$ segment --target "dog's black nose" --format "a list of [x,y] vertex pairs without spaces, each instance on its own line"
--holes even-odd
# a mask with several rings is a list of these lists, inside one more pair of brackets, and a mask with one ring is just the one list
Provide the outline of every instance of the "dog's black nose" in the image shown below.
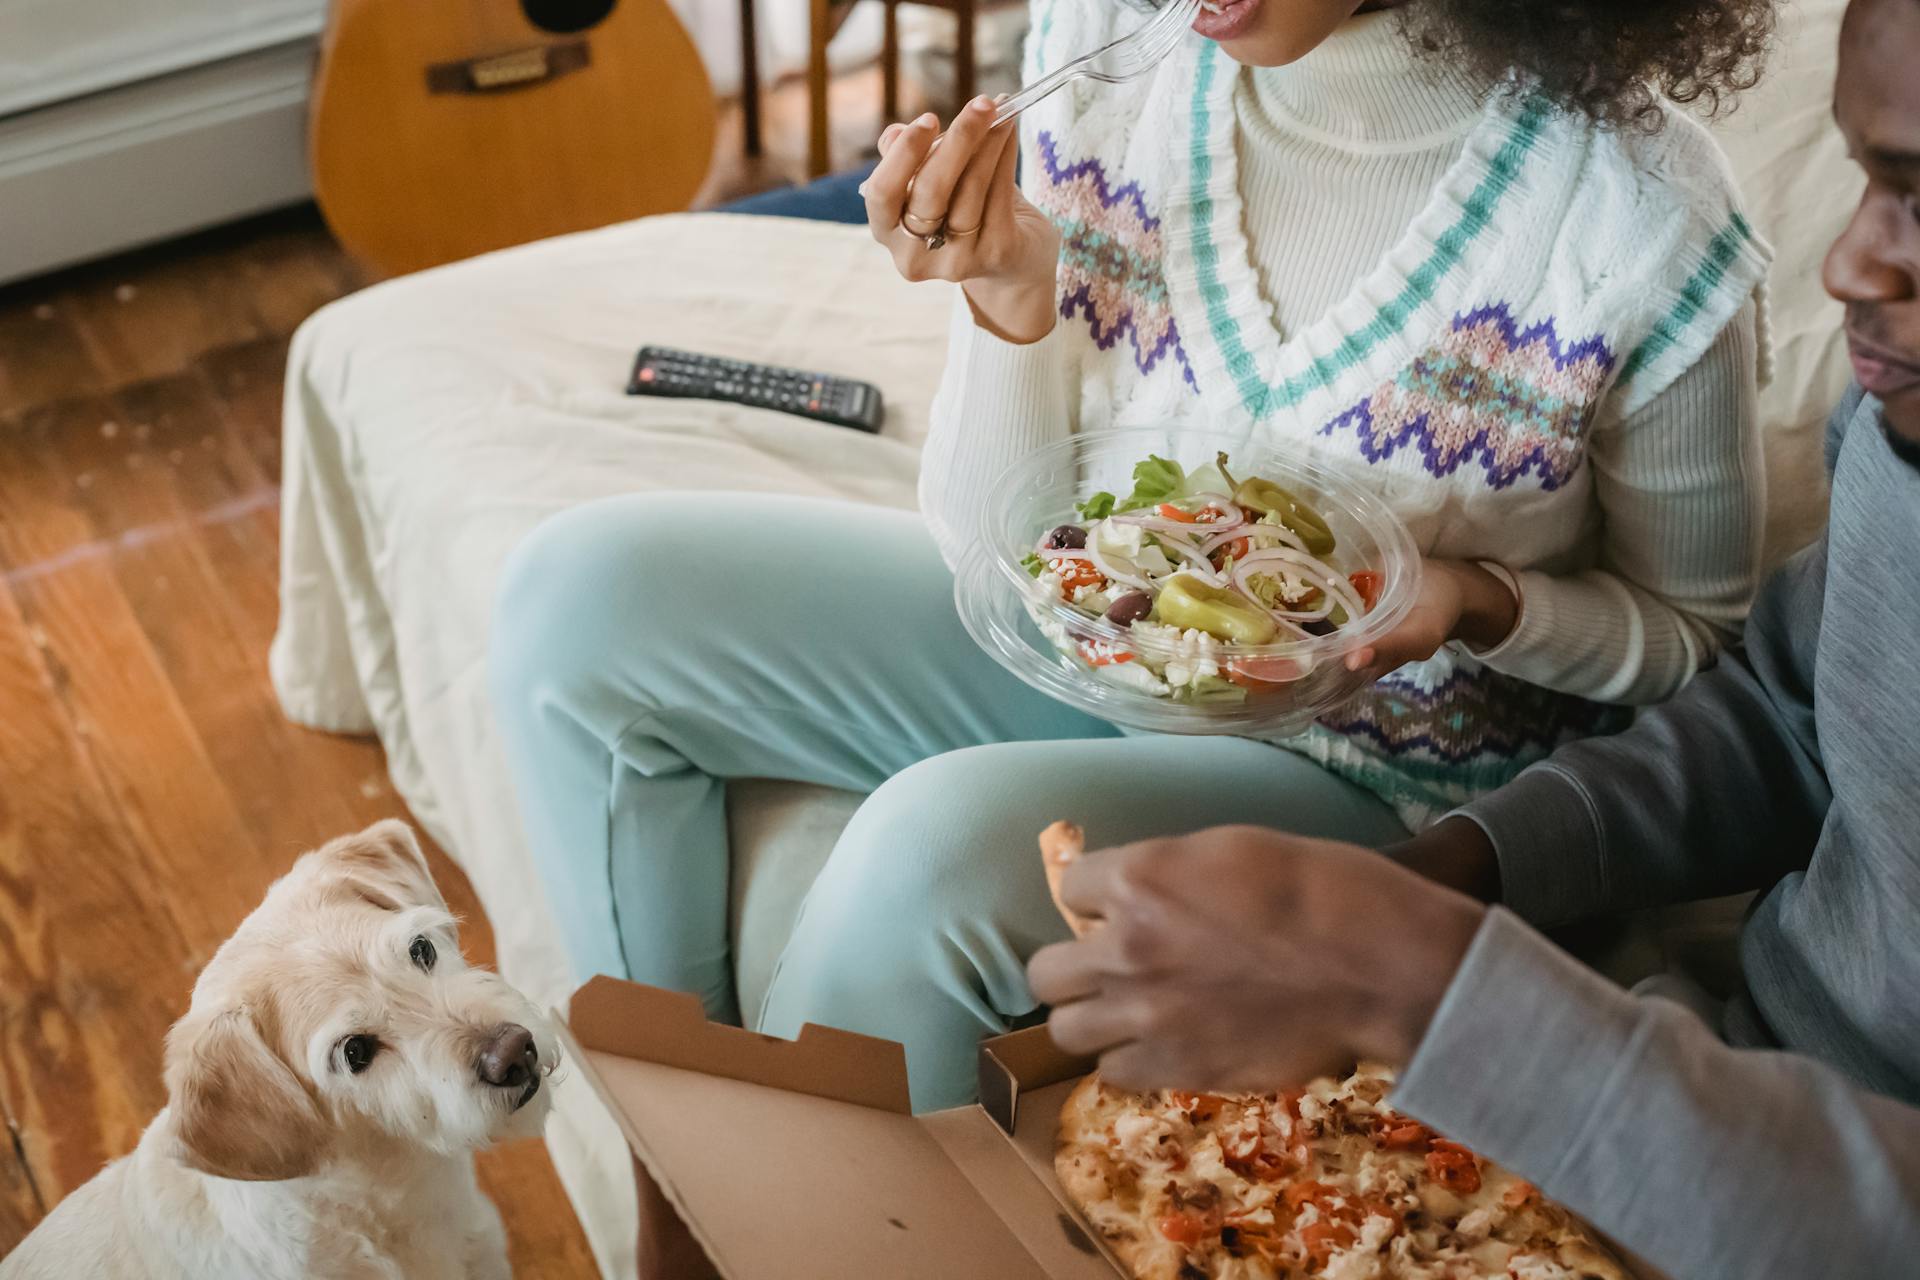
[[508,1023],[497,1026],[479,1052],[478,1069],[481,1079],[488,1084],[505,1087],[522,1087],[531,1080],[539,1065],[538,1050],[531,1032],[522,1025]]

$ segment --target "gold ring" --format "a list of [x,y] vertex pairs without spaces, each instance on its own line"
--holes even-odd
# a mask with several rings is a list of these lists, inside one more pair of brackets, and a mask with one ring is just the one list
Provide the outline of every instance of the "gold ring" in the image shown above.
[[[901,217],[901,225],[912,235],[923,238],[940,233],[944,225],[944,220],[924,218],[910,211],[903,210]],[[915,222],[926,224],[916,228]]]
[[945,231],[946,239],[951,240],[968,237],[979,233],[983,224],[978,224],[974,227],[965,230],[947,227]]

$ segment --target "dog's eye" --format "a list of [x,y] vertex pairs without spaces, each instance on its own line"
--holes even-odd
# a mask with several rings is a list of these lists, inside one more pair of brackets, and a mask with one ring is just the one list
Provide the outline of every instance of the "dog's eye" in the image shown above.
[[343,1041],[340,1049],[341,1057],[350,1073],[356,1075],[360,1074],[368,1068],[378,1051],[380,1044],[375,1037],[368,1035],[353,1035]]
[[431,941],[424,936],[416,936],[410,944],[409,955],[416,966],[426,973],[432,973],[437,957],[437,953]]

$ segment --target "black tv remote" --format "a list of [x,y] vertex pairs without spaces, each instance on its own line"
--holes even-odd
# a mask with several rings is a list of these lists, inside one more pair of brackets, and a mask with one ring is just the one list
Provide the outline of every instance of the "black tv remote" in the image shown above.
[[869,383],[827,374],[766,365],[648,345],[639,351],[627,387],[627,394],[717,400],[773,410],[873,433],[879,432],[884,412],[880,389]]

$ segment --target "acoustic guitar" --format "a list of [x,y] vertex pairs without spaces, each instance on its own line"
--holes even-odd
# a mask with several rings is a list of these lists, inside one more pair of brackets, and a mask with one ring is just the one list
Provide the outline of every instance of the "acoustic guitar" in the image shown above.
[[316,198],[331,228],[347,250],[383,274],[403,273],[534,239],[689,206],[711,165],[717,109],[705,67],[689,35],[664,0],[333,0],[316,75],[309,130]]

